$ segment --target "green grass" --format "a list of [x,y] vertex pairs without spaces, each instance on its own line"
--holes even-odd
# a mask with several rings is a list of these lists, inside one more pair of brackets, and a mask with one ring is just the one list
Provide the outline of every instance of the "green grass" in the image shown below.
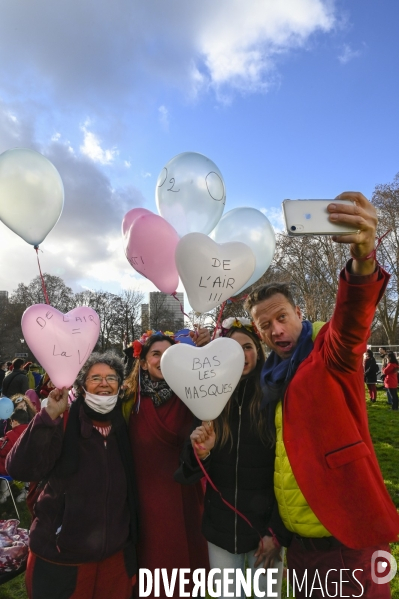
[[[386,401],[386,395],[384,391],[379,391],[376,404],[372,404],[367,400],[367,407],[369,418],[369,426],[375,449],[388,491],[395,505],[399,510],[399,412],[392,412]],[[24,581],[24,574],[5,584],[0,587],[0,599],[27,599]],[[16,515],[10,498],[6,503],[0,506],[0,519],[13,518]],[[21,526],[25,528],[29,526],[30,518],[25,504],[18,504],[21,518]],[[399,599],[399,578],[398,573],[391,583],[392,599]],[[393,543],[390,548],[399,565],[399,543]],[[287,597],[285,579],[283,585],[282,598]],[[376,506],[376,514],[378,514],[378,506]],[[18,490],[14,487],[16,495]]]

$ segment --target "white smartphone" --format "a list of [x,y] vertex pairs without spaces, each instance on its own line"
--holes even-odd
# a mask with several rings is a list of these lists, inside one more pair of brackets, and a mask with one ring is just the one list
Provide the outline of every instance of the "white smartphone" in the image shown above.
[[289,236],[320,235],[337,235],[350,234],[359,230],[354,227],[330,222],[327,210],[327,206],[332,203],[337,203],[350,205],[353,203],[349,200],[319,200],[315,199],[307,200],[293,200],[287,199],[282,202],[283,212],[287,232]]

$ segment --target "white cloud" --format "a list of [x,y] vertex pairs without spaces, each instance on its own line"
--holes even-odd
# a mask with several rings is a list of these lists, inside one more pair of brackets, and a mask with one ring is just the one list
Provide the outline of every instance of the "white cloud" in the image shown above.
[[158,109],[159,114],[159,118],[162,128],[166,131],[170,130],[169,129],[169,112],[167,108],[163,105],[161,105]]
[[18,122],[18,120],[16,116],[10,112],[6,112],[5,115],[13,124],[14,122],[14,124]]
[[[94,288],[107,287],[107,281],[118,283],[132,270],[124,255],[121,234],[121,224],[124,214],[132,208],[146,204],[141,192],[132,186],[114,189],[108,177],[101,171],[99,166],[85,157],[71,152],[69,142],[53,141],[48,146],[40,147],[35,141],[32,129],[25,126],[25,115],[16,109],[12,111],[18,116],[11,129],[7,113],[10,108],[0,102],[0,152],[10,148],[11,140],[18,139],[22,147],[28,147],[36,149],[45,155],[56,167],[63,181],[65,192],[65,204],[60,220],[41,245],[39,256],[43,272],[59,276],[74,289],[79,289],[81,281]],[[11,291],[15,289],[20,282],[28,283],[38,274],[36,255],[32,247],[25,242],[0,222],[3,256],[2,267],[0,273],[0,289]]]
[[95,162],[105,165],[110,164],[119,153],[116,148],[108,149],[102,149],[100,140],[95,134],[87,129],[87,123],[80,127],[84,134],[84,142],[80,147],[80,151],[86,156]]
[[337,59],[343,64],[345,64],[356,58],[357,58],[361,55],[361,51],[359,50],[353,50],[350,46],[349,44],[344,44],[344,45],[340,54]]
[[55,94],[58,106],[70,109],[71,101],[76,105],[106,106],[110,102],[128,109],[131,99],[139,101],[149,97],[161,84],[178,88],[188,95],[203,90],[225,86],[247,92],[266,89],[275,78],[276,61],[280,54],[303,47],[314,33],[331,31],[335,24],[334,0],[226,0],[193,2],[174,0],[173,4],[156,0],[120,0],[95,4],[79,0],[49,5],[46,0],[25,3],[23,12],[19,2],[8,2],[0,21],[0,53],[8,58],[0,64],[1,81],[10,81],[9,92],[24,92],[27,86],[41,98],[45,92]]
[[149,172],[142,172],[141,175],[143,178],[148,178],[152,176],[153,175]]
[[267,217],[274,229],[277,234],[285,230],[285,224],[283,214],[281,208],[273,207],[268,208],[260,208],[260,211]]
[[126,168],[130,168],[131,166],[131,162],[127,160],[124,161],[124,165]]

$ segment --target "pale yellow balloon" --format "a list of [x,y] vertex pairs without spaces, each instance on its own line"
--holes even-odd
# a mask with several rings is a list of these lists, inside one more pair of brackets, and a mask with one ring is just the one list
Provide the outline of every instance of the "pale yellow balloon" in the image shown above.
[[37,246],[42,242],[58,221],[62,212],[64,201],[64,189],[61,177],[53,164],[39,152],[25,148],[15,148],[0,154],[0,219],[6,226],[31,245]]

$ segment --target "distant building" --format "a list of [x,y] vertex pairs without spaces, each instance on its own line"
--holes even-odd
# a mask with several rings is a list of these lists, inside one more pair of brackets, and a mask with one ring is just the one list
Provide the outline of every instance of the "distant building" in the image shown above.
[[149,304],[143,304],[145,303],[141,304],[141,330],[142,334],[146,332],[146,331],[150,329],[149,318]]
[[176,293],[174,298],[172,295],[161,292],[150,292],[149,297],[149,318],[150,328],[156,330],[169,330],[175,332],[183,328],[184,326],[184,294],[181,292]]
[[0,304],[7,303],[8,303],[8,291],[0,291]]

